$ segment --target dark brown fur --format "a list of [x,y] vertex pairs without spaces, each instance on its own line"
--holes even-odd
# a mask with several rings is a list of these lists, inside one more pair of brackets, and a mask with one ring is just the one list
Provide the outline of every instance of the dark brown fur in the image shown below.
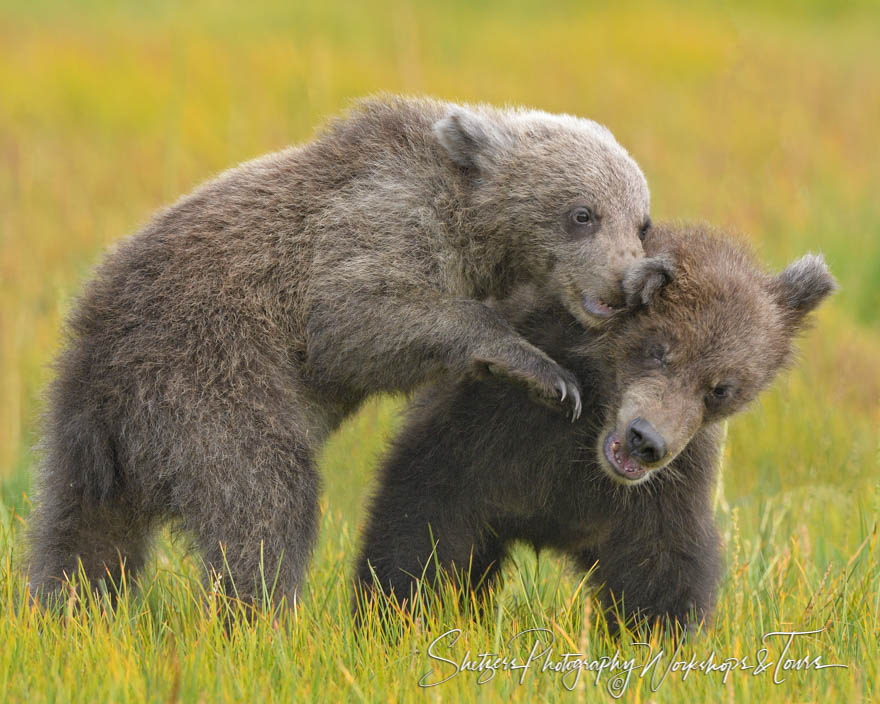
[[[169,519],[194,538],[208,566],[231,575],[241,596],[255,596],[261,557],[268,576],[280,566],[278,593],[291,599],[301,583],[315,535],[319,484],[313,458],[326,436],[372,392],[408,390],[443,373],[459,375],[484,366],[526,382],[539,397],[552,402],[562,391],[573,410],[579,398],[574,376],[528,342],[482,300],[529,280],[544,282],[586,325],[594,321],[583,309],[584,295],[617,303],[624,273],[642,254],[639,232],[647,218],[648,194],[642,173],[607,130],[589,121],[534,112],[458,106],[427,100],[390,98],[366,101],[330,126],[312,143],[258,159],[226,172],[162,212],[107,257],[75,306],[49,397],[37,507],[32,519],[31,579],[34,590],[48,595],[82,562],[89,579],[118,578],[123,560],[134,573],[141,566],[153,527]],[[590,237],[579,237],[566,218],[573,205],[585,201],[595,211],[598,230]]]
[[[428,390],[419,397],[383,466],[357,565],[357,594],[367,596],[375,586],[409,604],[421,574],[430,587],[440,571],[456,573],[479,592],[492,582],[515,540],[565,552],[585,571],[597,564],[593,579],[614,624],[613,608],[648,619],[667,618],[682,624],[711,614],[722,560],[711,508],[720,450],[719,423],[758,395],[790,357],[792,339],[805,322],[805,315],[835,288],[821,258],[807,256],[774,278],[760,271],[744,247],[698,228],[655,228],[645,244],[646,254],[669,257],[676,271],[674,280],[653,294],[651,303],[621,318],[605,334],[583,329],[557,305],[539,306],[518,323],[522,334],[574,371],[585,391],[584,416],[573,425],[525,399],[521,391],[493,380],[452,383]],[[640,416],[665,433],[668,453],[633,480],[615,471],[603,451],[607,435]],[[733,390],[724,400],[711,395],[720,378]],[[663,345],[665,358],[657,358],[655,345]],[[508,309],[524,305],[518,298]]]

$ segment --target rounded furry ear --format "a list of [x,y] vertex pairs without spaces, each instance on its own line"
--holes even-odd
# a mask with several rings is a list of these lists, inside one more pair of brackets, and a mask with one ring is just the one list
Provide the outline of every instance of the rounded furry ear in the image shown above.
[[788,321],[796,325],[801,323],[807,314],[816,308],[825,298],[838,289],[838,284],[829,271],[823,256],[819,254],[807,254],[791,264],[777,276],[772,279],[770,285],[771,291]]
[[627,306],[647,305],[651,303],[658,291],[674,279],[676,274],[676,263],[671,254],[664,253],[653,257],[642,259],[635,264],[626,272],[622,284]]
[[463,108],[455,108],[451,113],[433,124],[433,133],[455,163],[462,168],[469,169],[480,168],[486,158],[490,158],[493,150],[500,148],[504,142],[504,138],[497,126],[483,116]]

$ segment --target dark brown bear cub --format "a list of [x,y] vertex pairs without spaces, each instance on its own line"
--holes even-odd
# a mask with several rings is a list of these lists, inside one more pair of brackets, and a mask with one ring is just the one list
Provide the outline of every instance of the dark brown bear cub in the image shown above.
[[586,394],[583,417],[573,425],[544,408],[528,402],[520,390],[492,379],[445,385],[418,398],[383,467],[357,567],[357,593],[379,587],[402,601],[409,598],[419,575],[432,584],[440,570],[458,573],[478,592],[491,583],[514,540],[530,542],[537,549],[554,548],[571,556],[584,571],[596,565],[592,578],[613,626],[616,615],[682,625],[702,620],[712,612],[720,570],[719,538],[711,510],[720,450],[720,423],[756,397],[790,358],[793,338],[812,311],[836,286],[820,257],[807,255],[775,277],[761,271],[743,246],[696,227],[654,229],[646,242],[646,255],[667,255],[675,265],[675,278],[656,292],[651,303],[624,315],[606,334],[584,330],[558,306],[537,306],[518,326],[525,337],[575,372]]

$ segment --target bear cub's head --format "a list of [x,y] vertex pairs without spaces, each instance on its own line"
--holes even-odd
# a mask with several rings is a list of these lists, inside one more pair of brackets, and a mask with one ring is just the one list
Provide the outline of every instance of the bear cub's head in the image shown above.
[[602,358],[608,360],[607,377],[615,391],[596,449],[601,467],[615,480],[630,485],[644,482],[674,459],[702,426],[731,416],[759,394],[791,357],[793,337],[803,328],[809,315],[837,286],[820,255],[805,255],[774,277],[759,269],[746,246],[697,227],[672,228],[654,227],[645,243],[646,254],[666,263],[658,285],[653,285],[649,274],[643,289],[650,303],[637,308],[601,337]]
[[464,175],[469,188],[467,214],[472,229],[503,240],[510,249],[510,260],[531,280],[544,284],[582,325],[593,326],[610,317],[625,304],[621,283],[630,266],[644,256],[642,242],[650,228],[648,185],[639,167],[605,127],[587,119],[529,110],[454,106],[432,129],[453,164]]

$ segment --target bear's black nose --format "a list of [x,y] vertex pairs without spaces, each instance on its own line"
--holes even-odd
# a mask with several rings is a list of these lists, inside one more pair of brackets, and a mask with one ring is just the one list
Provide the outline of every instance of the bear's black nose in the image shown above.
[[660,461],[666,456],[667,452],[666,442],[660,433],[645,419],[638,417],[628,425],[626,438],[630,455],[638,460],[648,464],[652,464]]

